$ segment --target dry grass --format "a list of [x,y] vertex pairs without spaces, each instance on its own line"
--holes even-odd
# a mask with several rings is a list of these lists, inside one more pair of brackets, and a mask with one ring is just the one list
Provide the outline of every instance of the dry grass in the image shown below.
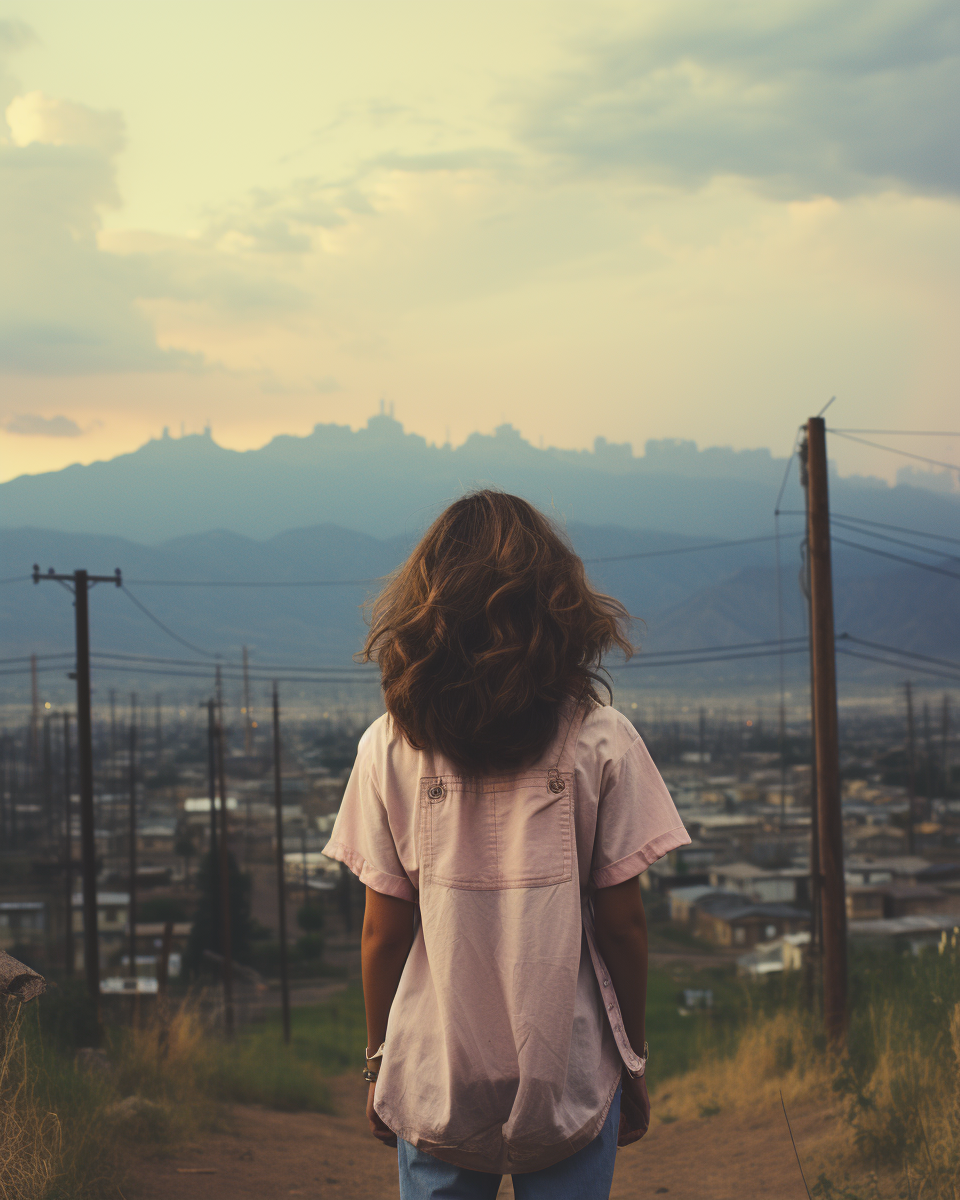
[[787,1107],[831,1096],[836,1065],[817,1047],[819,1030],[812,1019],[792,1011],[782,1011],[750,1022],[742,1033],[733,1055],[708,1054],[697,1068],[664,1084],[657,1094],[657,1107],[665,1120],[706,1116],[721,1111],[754,1111],[778,1105],[781,1092]]
[[52,1182],[59,1172],[61,1144],[59,1120],[38,1099],[33,1085],[27,1047],[21,1035],[22,1017],[20,1005],[9,999],[0,999],[0,1200],[40,1200],[48,1194]]
[[749,1020],[733,1053],[708,1054],[697,1068],[664,1084],[655,1097],[655,1112],[664,1121],[708,1117],[720,1111],[754,1112],[779,1108],[781,1094],[789,1113],[816,1107],[826,1118],[818,1144],[801,1148],[809,1178],[817,1179],[813,1193],[825,1200],[874,1200],[892,1194],[911,1200],[960,1200],[960,1007],[955,986],[942,995],[933,990],[909,1007],[886,998],[854,1009],[848,1055],[831,1057],[825,1050],[822,1033],[813,1017],[792,1010]]

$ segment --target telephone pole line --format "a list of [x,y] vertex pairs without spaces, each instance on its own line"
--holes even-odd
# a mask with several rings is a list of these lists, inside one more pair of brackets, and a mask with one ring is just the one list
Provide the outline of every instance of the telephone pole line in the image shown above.
[[64,835],[66,927],[64,969],[68,976],[73,976],[75,954],[73,920],[73,866],[72,835],[70,734],[70,716],[68,712],[63,712],[63,764],[64,786]]
[[227,1037],[233,1037],[234,1019],[232,995],[233,973],[231,926],[227,796],[225,770],[224,730],[221,718],[217,723],[217,750],[221,816],[220,839],[220,863],[219,878],[220,886],[222,973],[224,1008],[224,1029]]
[[248,663],[248,650],[245,644],[242,650],[243,700],[244,730],[244,753],[248,758],[252,753],[252,715],[251,711]]
[[73,592],[75,609],[78,757],[80,792],[81,844],[83,891],[84,963],[87,986],[99,1014],[100,989],[99,941],[97,924],[96,857],[93,794],[93,766],[88,597],[89,588],[99,583],[110,583],[122,588],[122,575],[118,567],[112,576],[91,575],[84,569],[65,575],[56,574],[52,567],[44,576],[35,563],[32,576],[35,585],[43,579],[61,583]]
[[815,416],[807,421],[805,447],[807,486],[807,534],[810,576],[811,652],[813,686],[813,716],[819,836],[819,857],[822,880],[821,893],[824,1018],[827,1034],[835,1044],[842,1040],[847,1026],[847,937],[840,778],[834,618],[825,420]]
[[284,1043],[290,1043],[290,1009],[287,952],[287,907],[283,837],[281,775],[281,748],[278,689],[274,681],[272,698],[273,706],[273,759],[276,853],[279,923],[280,971],[283,1030]]
[[911,856],[915,854],[915,826],[917,813],[915,757],[915,732],[913,706],[912,681],[905,681],[904,686],[906,705],[907,727],[907,762],[908,784],[908,801],[909,805],[907,817],[908,852]]
[[129,891],[129,937],[130,979],[136,979],[136,928],[137,906],[137,839],[136,798],[137,703],[137,698],[134,692],[131,696],[131,707],[129,737],[129,798],[128,821]]

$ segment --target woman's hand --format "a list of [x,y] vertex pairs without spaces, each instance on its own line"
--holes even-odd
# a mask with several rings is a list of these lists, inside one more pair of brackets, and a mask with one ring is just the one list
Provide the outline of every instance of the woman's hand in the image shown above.
[[368,1094],[366,1108],[366,1114],[372,1135],[383,1144],[390,1147],[397,1148],[397,1137],[384,1123],[374,1109],[375,1083],[370,1083],[368,1087]]

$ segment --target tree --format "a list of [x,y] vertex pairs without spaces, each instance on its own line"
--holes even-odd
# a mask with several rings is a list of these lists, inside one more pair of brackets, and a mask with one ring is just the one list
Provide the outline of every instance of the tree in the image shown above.
[[[209,851],[201,861],[197,882],[201,893],[190,935],[184,951],[183,963],[186,974],[195,976],[200,970],[205,949],[221,954],[220,890],[219,859],[214,860]],[[250,898],[251,894],[251,877],[241,872],[232,853],[229,860],[230,924],[232,957],[239,962],[249,962],[252,927]]]

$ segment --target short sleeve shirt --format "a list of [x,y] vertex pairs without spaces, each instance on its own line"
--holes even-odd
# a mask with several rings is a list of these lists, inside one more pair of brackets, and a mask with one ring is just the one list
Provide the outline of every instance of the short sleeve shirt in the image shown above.
[[592,894],[638,875],[671,850],[690,841],[666,787],[633,725],[613,707],[567,703],[554,740],[537,762],[514,772],[471,778],[434,752],[413,750],[385,715],[365,733],[325,854],[346,864],[370,889],[417,903],[420,920],[389,1017],[384,1058],[374,1098],[378,1114],[397,1135],[441,1159],[472,1169],[506,1174],[538,1170],[577,1152],[600,1132],[623,1071],[643,1069],[625,1036],[611,980],[593,939]]

